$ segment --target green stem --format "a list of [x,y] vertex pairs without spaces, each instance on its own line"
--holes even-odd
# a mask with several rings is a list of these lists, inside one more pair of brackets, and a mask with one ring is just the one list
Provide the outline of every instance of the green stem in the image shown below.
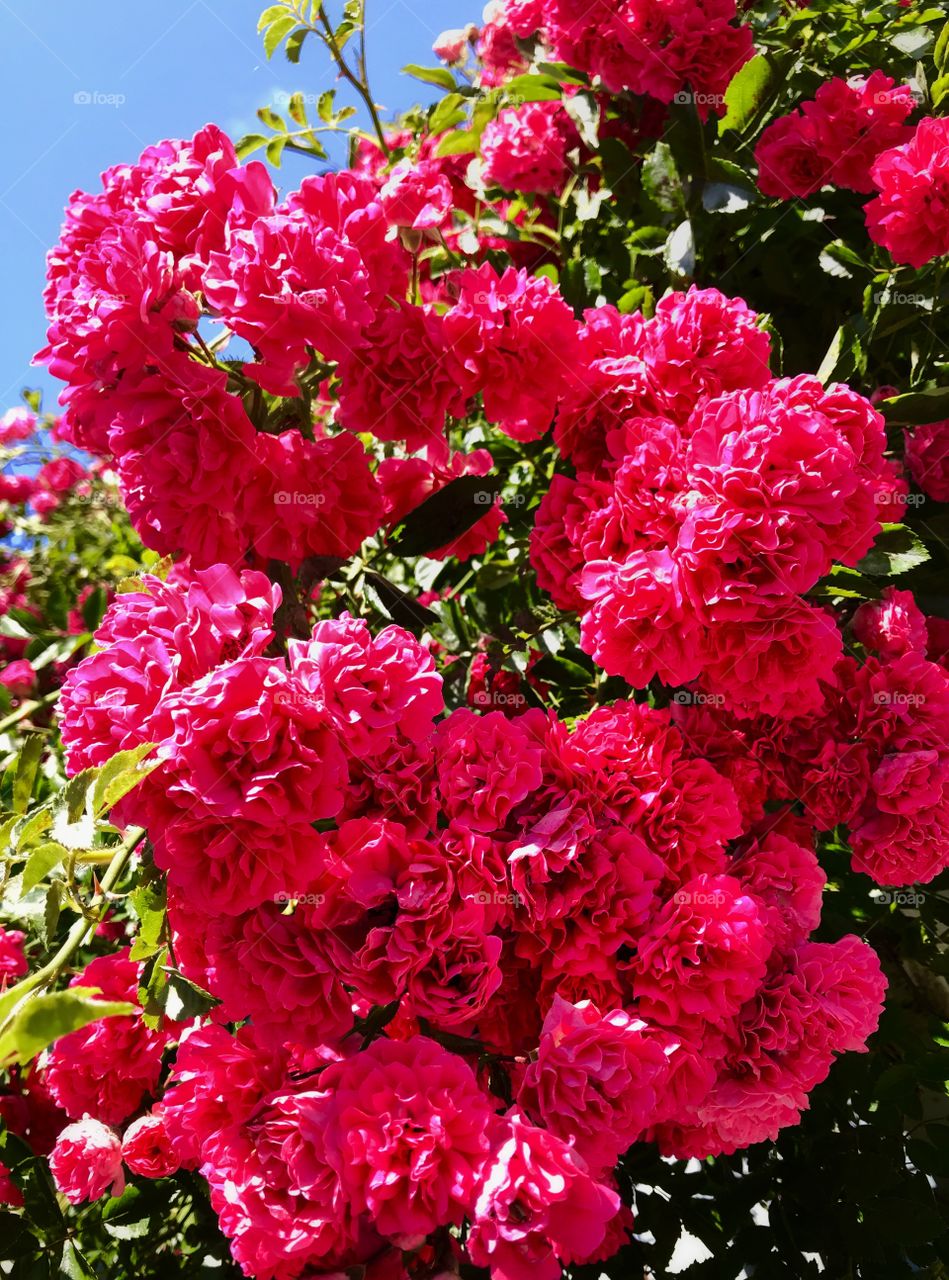
[[4,732],[29,717],[33,712],[51,705],[56,701],[59,695],[58,689],[40,698],[23,703],[19,708],[0,721],[0,733]]
[[146,835],[144,828],[132,828],[121,845],[116,848],[108,867],[99,881],[99,889],[91,905],[100,908],[89,918],[82,918],[73,925],[61,947],[48,962],[8,990],[0,1000],[0,1034],[8,1026],[23,1000],[50,984],[62,971],[96,926],[104,919],[108,907],[107,896],[124,873],[133,853]]
[[[353,72],[346,61],[336,40],[330,21],[321,3],[318,17],[324,30],[320,33],[340,71],[341,75],[348,81],[358,94],[369,112],[380,147],[386,159],[391,155],[377,108],[367,83]],[[361,66],[365,67],[365,56],[363,51]],[[365,20],[365,13],[363,9],[363,32]]]

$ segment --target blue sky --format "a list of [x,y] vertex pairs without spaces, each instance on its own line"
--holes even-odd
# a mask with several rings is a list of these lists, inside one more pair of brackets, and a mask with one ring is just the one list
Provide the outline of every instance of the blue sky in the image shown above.
[[[281,92],[318,92],[333,85],[332,65],[319,43],[306,45],[300,65],[293,67],[278,53],[267,62],[255,27],[266,0],[163,0],[157,5],[130,5],[127,0],[0,0],[0,64],[7,110],[4,165],[0,174],[0,276],[5,294],[0,321],[0,411],[17,402],[22,386],[41,386],[46,407],[52,408],[60,385],[29,364],[32,355],[45,341],[45,321],[41,297],[45,250],[57,239],[65,201],[75,188],[98,188],[98,176],[109,164],[134,160],[145,146],[162,138],[190,136],[205,123],[215,121],[235,137],[255,129],[255,110]],[[441,30],[480,20],[483,0],[368,0],[370,74],[378,100],[392,111],[432,99],[437,92],[400,74],[406,62],[432,64],[431,43]],[[288,156],[276,182],[289,190],[312,168],[303,157]]]

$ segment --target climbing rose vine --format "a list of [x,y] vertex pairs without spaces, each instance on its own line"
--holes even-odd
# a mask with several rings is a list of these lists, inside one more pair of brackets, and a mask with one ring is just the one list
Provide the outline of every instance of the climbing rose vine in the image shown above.
[[[780,14],[719,0],[667,5],[508,0],[434,44],[440,66],[410,68],[441,100],[384,121],[365,77],[365,6],[351,0],[339,26],[322,5],[286,1],[261,17],[267,53],[323,42],[363,110],[356,129],[328,91],[311,121],[303,94],[259,113],[265,133],[234,141],[215,125],[154,145],[71,197],[47,270],[48,339],[36,359],[64,384],[55,418],[33,396],[0,420],[6,530],[2,606],[6,925],[0,929],[0,1189],[17,1269],[50,1255],[67,1275],[237,1273],[267,1279],[525,1280],[663,1273],[685,1227],[725,1276],[812,1274],[778,1268],[781,1249],[842,1275],[915,1275],[938,1255],[948,1133],[929,1091],[947,1077],[940,876],[949,861],[949,603],[945,593],[949,444],[944,275],[949,238],[949,28],[888,3],[857,45],[827,34],[858,29],[836,0]],[[854,1193],[820,1141],[874,1153],[889,1173],[861,1199],[862,1218],[836,1227]],[[826,1177],[828,1230],[794,1229],[807,1183]],[[747,1180],[743,1211],[772,1213],[775,1247],[730,1204],[727,1179]],[[350,129],[348,163],[328,168],[323,138]],[[894,1237],[875,1237],[888,1197],[908,1207]],[[272,166],[310,159],[278,188]]]

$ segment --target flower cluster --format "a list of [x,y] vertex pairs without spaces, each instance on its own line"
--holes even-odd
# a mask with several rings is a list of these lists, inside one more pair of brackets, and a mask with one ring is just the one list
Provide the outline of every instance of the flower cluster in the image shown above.
[[[49,344],[39,357],[65,382],[63,431],[69,442],[113,460],[132,521],[146,545],[164,554],[186,553],[196,567],[253,556],[299,565],[308,558],[348,558],[377,528],[405,514],[389,493],[408,467],[417,487],[431,491],[491,459],[452,452],[448,428],[482,392],[486,417],[517,439],[535,438],[549,427],[577,339],[574,317],[550,282],[520,271],[465,267],[438,282],[431,302],[409,299],[412,259],[396,231],[436,227],[449,211],[455,194],[438,166],[404,166],[374,177],[351,171],[308,179],[280,205],[263,165],[239,166],[230,140],[210,125],[188,142],[165,142],[148,149],[136,164],[109,170],[99,195],[74,195],[60,243],[49,255]],[[251,344],[256,358],[235,369],[222,364],[200,330],[210,321]],[[401,446],[386,470],[356,436]],[[483,546],[498,530],[488,513],[473,544]],[[331,413],[319,397],[331,381],[335,403]],[[279,399],[267,410],[259,388]],[[44,488],[61,488],[65,478],[57,475]],[[538,372],[555,356],[553,376]]]
[[736,22],[738,7],[734,0],[689,0],[681,4],[650,5],[639,0],[621,0],[593,7],[577,0],[505,0],[483,31],[479,51],[490,67],[511,74],[511,56],[499,58],[496,49],[514,47],[513,36],[524,39],[538,34],[552,57],[596,78],[611,92],[628,91],[668,103],[681,96],[694,102],[702,118],[724,113],[724,91],[736,71],[753,55],[752,29]]
[[[63,734],[74,771],[136,743],[155,742],[162,763],[124,803],[127,819],[147,825],[158,864],[167,871],[176,962],[219,1001],[211,1022],[186,1028],[164,1090],[158,1072],[172,1029],[154,1033],[135,1015],[112,1018],[58,1041],[43,1064],[47,1086],[73,1119],[50,1158],[59,1186],[76,1202],[121,1183],[123,1168],[154,1177],[181,1163],[199,1166],[236,1258],[248,1275],[289,1280],[312,1269],[343,1270],[387,1250],[417,1251],[437,1229],[466,1222],[465,1257],[500,1277],[559,1276],[561,1266],[614,1253],[630,1224],[613,1182],[617,1159],[638,1140],[681,1156],[734,1150],[794,1123],[837,1053],[862,1048],[876,1024],[885,985],[874,953],[856,938],[814,943],[824,881],[805,826],[787,812],[748,818],[736,787],[664,712],[629,702],[599,708],[571,728],[550,712],[445,711],[441,682],[428,649],[395,625],[376,633],[346,613],[276,651],[271,644],[280,592],[258,573],[218,567],[145,579],[143,590],[115,598],[96,637],[100,649],[71,673],[63,693]],[[79,981],[134,999],[136,965],[125,954],[91,963]]]
[[871,171],[879,153],[906,143],[914,131],[904,123],[916,105],[909,86],[899,85],[881,71],[875,70],[869,76],[829,80],[818,89],[814,99],[770,124],[762,134],[754,153],[759,170],[758,183],[762,193],[784,199],[809,196],[827,184],[865,193],[873,191]]
[[876,493],[882,482],[885,440],[882,418],[866,400],[843,386],[824,387],[812,376],[773,380],[768,370],[769,340],[743,302],[693,287],[688,293],[667,295],[649,322],[604,308],[588,313],[582,341],[583,363],[559,413],[554,436],[577,477],[557,476],[538,510],[531,553],[539,580],[559,605],[582,613],[581,644],[605,670],[641,688],[656,676],[672,686],[699,681],[701,688],[730,707],[787,716],[820,702],[820,686],[841,654],[841,638],[833,616],[802,598],[837,563],[856,565],[880,529]]

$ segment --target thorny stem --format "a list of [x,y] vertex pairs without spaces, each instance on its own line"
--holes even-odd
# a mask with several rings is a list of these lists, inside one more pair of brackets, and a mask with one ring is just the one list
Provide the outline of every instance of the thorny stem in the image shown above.
[[327,46],[342,75],[358,93],[369,112],[380,147],[385,157],[389,157],[390,151],[376,105],[369,89],[366,77],[365,38],[365,3],[362,7],[362,21],[360,29],[361,50],[358,56],[360,75],[356,75],[347,63],[335,37],[332,26],[326,13],[325,8],[321,3],[319,10],[319,19],[324,31],[319,33]]

